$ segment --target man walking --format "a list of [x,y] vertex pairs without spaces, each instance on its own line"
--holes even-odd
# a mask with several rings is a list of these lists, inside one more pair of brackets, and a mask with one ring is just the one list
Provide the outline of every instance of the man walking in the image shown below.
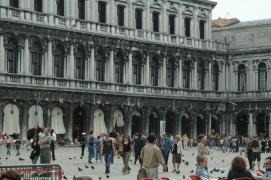
[[88,151],[89,153],[88,158],[88,162],[91,163],[93,162],[91,161],[92,159],[93,158],[95,157],[95,150],[94,152],[95,145],[94,132],[92,131],[91,130],[89,135],[88,142]]
[[52,142],[51,137],[49,133],[49,129],[48,128],[44,128],[43,132],[40,136],[39,144],[40,146],[40,163],[42,164],[46,164],[50,163],[51,157],[51,152],[50,154],[51,148],[50,150],[51,140]]
[[56,135],[53,128],[52,130],[51,128],[51,134],[50,132],[52,140],[51,142],[50,149],[51,147],[52,156],[52,160],[55,161],[56,160],[55,157],[55,143],[57,139]]
[[142,167],[146,170],[147,176],[148,177],[150,177],[154,179],[158,179],[158,170],[159,164],[162,164],[163,166],[163,170],[165,170],[166,166],[162,153],[158,146],[156,144],[156,137],[154,134],[150,134],[147,139],[149,143],[144,146],[141,152],[141,154],[140,156],[142,160]]
[[168,171],[168,160],[169,156],[172,146],[172,140],[171,142],[170,138],[167,137],[166,133],[164,133],[163,132],[162,137],[160,141],[160,148],[163,155],[166,167],[165,166],[165,171]]
[[112,155],[116,154],[115,153],[115,150],[114,145],[112,141],[113,140],[110,140],[108,135],[106,134],[103,141],[101,148],[101,155],[105,156],[104,157],[105,164],[106,168],[105,173],[108,174],[110,173],[110,167]]

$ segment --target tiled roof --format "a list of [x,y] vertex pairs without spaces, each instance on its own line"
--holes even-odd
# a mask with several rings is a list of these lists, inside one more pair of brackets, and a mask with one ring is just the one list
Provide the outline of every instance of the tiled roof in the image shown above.
[[237,18],[233,18],[229,19],[225,18],[220,18],[212,21],[212,26],[216,28],[218,28],[230,26],[236,24],[240,22]]

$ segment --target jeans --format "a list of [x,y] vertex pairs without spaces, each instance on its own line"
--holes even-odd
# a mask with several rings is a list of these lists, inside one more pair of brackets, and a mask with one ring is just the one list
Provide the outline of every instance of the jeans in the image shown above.
[[93,144],[89,144],[88,146],[88,150],[89,154],[88,157],[88,161],[91,161],[93,157],[94,158],[95,157],[94,146]]
[[11,155],[10,151],[10,147],[7,147],[7,155]]
[[140,164],[142,163],[142,162],[140,158],[140,153],[135,153],[135,158],[134,163],[135,165],[138,159]]
[[128,172],[130,168],[129,167],[129,162],[131,154],[130,152],[125,152],[123,158],[124,168],[123,166],[122,173],[124,173]]
[[162,149],[162,153],[165,161],[166,167],[168,164],[169,152],[167,152],[163,150]]
[[95,158],[97,162],[100,158],[101,160],[100,155],[100,150],[98,149],[96,149],[96,154],[95,152],[96,158]]
[[81,145],[81,156],[84,156],[85,145]]
[[109,173],[110,171],[110,167],[112,155],[111,153],[109,154],[104,154],[104,158],[106,169],[106,173]]
[[36,164],[39,157],[39,155],[36,155],[32,160],[32,164]]
[[16,156],[20,156],[20,149],[16,149]]

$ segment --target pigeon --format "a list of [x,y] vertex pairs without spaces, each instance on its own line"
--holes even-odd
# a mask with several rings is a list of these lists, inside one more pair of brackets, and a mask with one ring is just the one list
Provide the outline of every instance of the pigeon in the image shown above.
[[102,177],[99,177],[99,180],[102,180]]
[[105,176],[108,178],[111,176],[107,175]]
[[210,171],[211,175],[213,172],[214,171]]
[[213,160],[213,157],[211,157],[211,160]]
[[67,159],[72,160],[72,158],[70,157]]
[[224,159],[223,158],[222,163],[224,163]]
[[19,158],[20,161],[24,161],[24,159],[20,157]]
[[67,178],[68,177],[64,176],[64,179],[67,180]]
[[82,171],[83,170],[79,167],[78,166],[78,171]]
[[81,159],[83,159],[82,155],[80,158]]
[[184,180],[186,178],[184,174],[183,177]]
[[192,156],[194,156],[194,153],[192,153]]
[[186,164],[188,167],[189,163],[190,162],[185,162],[185,166]]
[[220,171],[223,175],[224,171],[223,170]]
[[91,169],[95,169],[95,167],[93,166],[91,166]]
[[6,160],[8,160],[8,157],[6,157]]
[[89,166],[85,165],[85,168],[89,168]]
[[191,173],[194,173],[193,169],[192,171],[191,169]]

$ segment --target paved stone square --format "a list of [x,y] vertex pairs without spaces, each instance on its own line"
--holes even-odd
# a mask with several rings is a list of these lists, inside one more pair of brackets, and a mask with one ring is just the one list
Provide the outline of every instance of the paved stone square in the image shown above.
[[[73,175],[80,176],[86,175],[91,177],[95,180],[99,180],[100,176],[102,180],[106,179],[117,180],[136,180],[137,172],[140,166],[138,164],[133,166],[132,159],[130,165],[131,169],[131,173],[127,175],[123,175],[121,172],[122,166],[123,168],[122,160],[116,157],[115,156],[114,163],[111,167],[111,173],[108,179],[104,173],[105,167],[103,162],[94,163],[90,165],[87,161],[87,156],[80,160],[80,147],[58,147],[56,150],[56,160],[52,163],[59,164],[64,170],[65,175],[68,179],[72,179]],[[219,172],[214,172],[210,175],[214,178],[226,176],[232,159],[235,155],[240,155],[240,153],[223,153],[219,151],[211,149],[210,151],[210,155],[208,155],[208,163],[209,173],[212,169],[216,168],[222,170]],[[171,155],[169,162],[169,172],[167,173],[162,172],[162,168],[160,166],[159,173],[159,177],[170,177],[177,180],[186,179],[190,175],[192,170],[195,172],[196,156],[196,148],[184,150],[184,155],[183,159],[190,162],[188,166],[183,163],[181,165],[181,173],[178,175],[171,172],[173,168],[171,161]],[[21,151],[21,157],[25,159],[24,161],[19,161],[15,154],[15,150],[12,150],[11,154],[6,161],[5,148],[1,147],[1,159],[0,161],[2,165],[14,165],[31,164],[29,157],[31,150],[23,149]],[[94,170],[90,168],[85,168],[85,165],[89,166],[93,166],[96,168]],[[267,156],[271,154],[262,154],[262,159]],[[79,172],[78,167],[82,168],[83,170]],[[243,152],[241,156],[246,156]],[[86,147],[86,154],[88,153]]]

